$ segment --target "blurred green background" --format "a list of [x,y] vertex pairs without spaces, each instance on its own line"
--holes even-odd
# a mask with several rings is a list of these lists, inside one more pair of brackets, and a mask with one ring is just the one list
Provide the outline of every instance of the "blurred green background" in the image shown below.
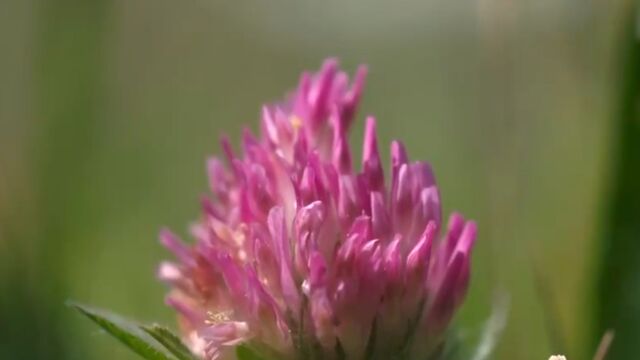
[[[637,100],[637,52],[629,51],[635,39],[633,0],[539,0],[535,1],[481,0],[269,2],[265,1],[163,0],[5,0],[0,3],[0,359],[135,359],[126,350],[63,304],[70,298],[145,320],[173,324],[172,314],[163,304],[164,287],[154,279],[155,264],[169,256],[157,243],[158,228],[167,225],[184,235],[189,222],[198,217],[198,196],[207,190],[204,159],[218,151],[217,138],[225,132],[236,140],[244,123],[256,128],[261,103],[277,99],[294,86],[302,69],[316,69],[326,56],[337,56],[351,72],[359,62],[370,64],[370,77],[360,113],[378,116],[381,143],[403,138],[413,158],[430,160],[436,170],[447,212],[456,208],[480,223],[471,293],[459,319],[470,339],[479,331],[497,292],[507,291],[512,299],[509,322],[496,354],[496,359],[546,359],[550,353],[567,353],[571,360],[590,358],[602,330],[617,323],[612,318],[626,317],[625,328],[640,328],[639,220],[640,144],[635,108]],[[621,329],[611,359],[638,358],[640,351],[634,332]],[[361,121],[353,137],[353,148],[360,148]]]

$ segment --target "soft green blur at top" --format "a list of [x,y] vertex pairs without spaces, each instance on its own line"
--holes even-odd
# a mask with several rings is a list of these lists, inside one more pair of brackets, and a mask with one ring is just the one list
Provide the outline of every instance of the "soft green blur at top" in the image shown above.
[[[601,193],[606,186],[612,115],[614,70],[625,1],[538,0],[534,1],[482,0],[270,2],[265,1],[161,0],[11,0],[0,3],[0,359],[135,359],[127,351],[63,304],[70,298],[145,320],[175,325],[172,312],[163,305],[164,287],[154,279],[155,264],[170,255],[157,244],[157,232],[165,224],[182,235],[199,213],[199,196],[207,191],[205,158],[219,152],[216,141],[224,133],[237,140],[245,123],[255,130],[261,103],[276,100],[295,85],[302,69],[316,69],[326,56],[337,56],[351,72],[359,62],[371,66],[359,120],[369,113],[377,116],[381,145],[397,137],[405,142],[412,158],[429,160],[435,169],[447,213],[455,209],[478,221],[480,230],[469,298],[458,320],[468,339],[477,335],[497,293],[506,292],[512,297],[509,323],[496,358],[525,360],[546,359],[550,353],[567,352],[571,359],[589,358],[590,347],[592,267]],[[362,120],[356,125],[352,145],[359,150]]]

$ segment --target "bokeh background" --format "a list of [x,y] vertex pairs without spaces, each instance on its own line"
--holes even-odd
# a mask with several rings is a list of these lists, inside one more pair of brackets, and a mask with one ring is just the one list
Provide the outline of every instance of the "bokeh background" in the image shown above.
[[[604,329],[615,326],[617,333],[610,359],[631,359],[640,357],[640,343],[634,339],[640,326],[640,133],[635,108],[639,85],[634,0],[556,0],[298,1],[134,0],[5,0],[0,3],[0,359],[135,359],[126,350],[64,304],[70,298],[144,320],[173,324],[172,313],[163,305],[164,287],[154,279],[155,264],[169,256],[157,243],[157,231],[166,224],[181,234],[198,214],[198,197],[207,190],[204,159],[218,151],[217,140],[223,133],[237,140],[244,123],[256,128],[261,103],[277,99],[294,86],[302,69],[316,69],[326,56],[337,56],[351,72],[359,62],[370,64],[370,77],[359,117],[378,115],[381,144],[402,137],[413,158],[428,159],[436,170],[447,212],[457,208],[480,224],[471,292],[457,322],[470,339],[479,332],[497,293],[508,292],[512,302],[507,328],[499,344],[495,359],[546,359],[550,353],[567,353],[571,360],[589,359]],[[356,125],[352,145],[359,149],[362,130]]]

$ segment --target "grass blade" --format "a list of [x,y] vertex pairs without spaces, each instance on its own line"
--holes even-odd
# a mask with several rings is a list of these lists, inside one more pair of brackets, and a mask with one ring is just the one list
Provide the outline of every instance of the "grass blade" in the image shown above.
[[620,43],[623,48],[618,84],[619,90],[614,135],[611,143],[616,147],[613,151],[610,188],[605,198],[602,227],[600,238],[599,281],[596,294],[596,322],[592,339],[594,347],[606,330],[611,329],[615,331],[616,337],[609,350],[608,360],[638,358],[640,325],[640,229],[640,117],[638,111],[638,102],[640,98],[640,41],[638,37],[638,3],[634,1],[625,1],[624,32]]

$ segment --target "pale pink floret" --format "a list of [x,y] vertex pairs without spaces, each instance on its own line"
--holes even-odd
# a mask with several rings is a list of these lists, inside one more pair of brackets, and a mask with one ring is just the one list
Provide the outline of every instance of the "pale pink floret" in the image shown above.
[[463,299],[469,282],[471,252],[476,236],[476,225],[453,213],[442,238],[437,238],[442,226],[440,197],[430,165],[424,162],[410,162],[402,142],[391,143],[391,177],[386,181],[379,153],[375,118],[366,118],[361,171],[353,170],[348,136],[365,82],[366,67],[359,68],[351,86],[347,74],[338,69],[336,60],[327,60],[317,74],[302,74],[298,87],[284,102],[263,106],[260,137],[245,131],[242,141],[242,155],[236,155],[227,139],[222,140],[223,159],[209,159],[208,168],[212,196],[203,198],[203,216],[191,229],[196,244],[187,246],[168,231],[161,232],[161,242],[176,255],[177,263],[164,262],[157,274],[173,288],[166,301],[179,313],[185,340],[203,357],[214,359],[234,359],[232,346],[246,342],[275,354],[282,359],[385,359],[401,353],[404,359],[424,359],[442,344],[444,331]]

